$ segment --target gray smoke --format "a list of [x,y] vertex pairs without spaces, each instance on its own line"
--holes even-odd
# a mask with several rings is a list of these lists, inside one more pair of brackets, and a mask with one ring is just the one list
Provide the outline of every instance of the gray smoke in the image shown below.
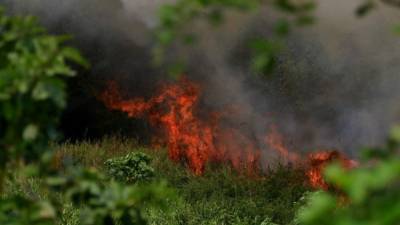
[[400,64],[396,63],[400,58],[400,38],[391,32],[398,21],[398,9],[382,5],[365,18],[356,18],[355,10],[363,1],[337,1],[321,0],[316,13],[318,22],[310,28],[297,28],[286,41],[287,47],[280,58],[278,69],[274,76],[266,82],[253,77],[249,82],[250,72],[244,67],[237,64],[248,59],[238,54],[245,45],[244,41],[250,36],[270,37],[274,19],[280,16],[267,8],[258,13],[249,15],[233,13],[226,19],[227,23],[217,31],[200,23],[196,28],[201,34],[201,40],[194,52],[192,46],[190,55],[195,65],[201,57],[209,67],[200,69],[200,77],[205,75],[211,88],[209,101],[228,102],[239,105],[247,111],[240,120],[248,123],[252,131],[262,137],[267,123],[277,123],[281,128],[291,149],[300,151],[314,149],[342,149],[353,155],[357,155],[357,150],[362,146],[380,145],[385,141],[390,127],[399,120],[400,112],[400,78],[398,74]]
[[[239,125],[260,139],[269,124],[276,123],[282,130],[291,149],[301,151],[320,148],[332,148],[343,149],[356,156],[356,150],[365,145],[378,145],[383,142],[391,125],[398,121],[400,114],[400,78],[397,73],[400,69],[400,38],[391,33],[392,26],[399,22],[398,10],[384,5],[365,18],[357,18],[354,13],[355,8],[363,1],[335,0],[320,0],[317,12],[317,24],[307,28],[296,28],[286,41],[287,47],[280,57],[278,69],[268,81],[252,76],[246,65],[247,55],[243,53],[249,35],[270,37],[274,19],[281,16],[267,8],[257,12],[246,14],[234,12],[229,14],[225,24],[217,29],[201,22],[192,25],[187,29],[200,35],[200,42],[191,47],[175,46],[173,55],[187,58],[192,76],[206,84],[204,105],[221,109],[229,105],[238,105],[242,109],[237,118]],[[39,16],[43,23],[54,30],[69,32],[77,37],[77,42],[89,43],[95,41],[100,43],[98,47],[102,52],[100,62],[94,69],[101,74],[107,74],[103,66],[114,59],[118,53],[125,52],[126,68],[123,72],[130,73],[134,77],[147,78],[138,68],[149,62],[127,49],[121,48],[120,41],[139,47],[131,51],[142,51],[149,55],[151,44],[151,29],[157,25],[156,13],[160,4],[174,1],[154,0],[70,0],[5,0],[6,5],[15,13],[32,13]],[[133,89],[144,83],[134,82]],[[136,67],[130,64],[140,60]]]

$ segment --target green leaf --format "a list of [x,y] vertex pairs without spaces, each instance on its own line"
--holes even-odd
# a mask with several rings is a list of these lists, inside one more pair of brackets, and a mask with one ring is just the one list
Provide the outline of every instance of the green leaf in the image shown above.
[[84,68],[89,68],[90,66],[89,62],[83,57],[82,56],[78,50],[74,48],[68,47],[64,47],[62,50],[62,55],[68,59],[73,61],[74,62],[79,64],[80,65],[86,67]]
[[26,126],[23,132],[22,136],[25,141],[34,141],[37,137],[39,133],[39,127],[37,125],[33,124],[28,124],[30,125]]
[[50,99],[60,108],[64,108],[66,105],[65,95],[64,88],[64,84],[61,80],[57,79],[49,79],[38,82],[32,92],[32,97],[34,100],[41,101],[45,100]]
[[272,55],[266,54],[259,54],[253,58],[251,66],[254,72],[259,73],[266,74],[272,71],[275,65],[275,60]]
[[301,210],[300,210],[299,214],[299,218],[302,223],[307,224],[314,224],[313,221],[322,221],[325,219],[329,219],[325,217],[334,211],[336,204],[336,199],[327,193],[321,192],[317,192],[312,195],[311,195],[309,200],[308,207]]

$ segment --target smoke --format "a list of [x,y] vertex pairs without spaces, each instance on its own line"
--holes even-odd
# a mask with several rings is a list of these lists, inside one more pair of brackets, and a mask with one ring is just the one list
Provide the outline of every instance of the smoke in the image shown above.
[[[311,129],[313,137],[309,145],[330,146],[351,151],[357,150],[362,146],[378,145],[385,141],[389,129],[398,119],[400,108],[398,104],[400,96],[399,90],[400,80],[398,73],[400,64],[394,63],[400,59],[399,49],[400,38],[392,33],[393,27],[396,23],[398,9],[388,8],[383,5],[366,18],[356,18],[353,11],[360,2],[354,1],[320,1],[320,6],[317,14],[319,18],[318,23],[309,30],[305,30],[289,39],[289,52],[295,60],[294,65],[290,65],[289,72],[295,76],[304,76],[296,86],[302,96],[294,99],[300,99],[305,110],[300,110],[308,115],[304,121],[311,124],[311,128],[306,126],[306,129]],[[300,133],[309,133],[305,129],[300,129]]]
[[[254,130],[260,130],[260,125],[265,126],[261,121],[269,119],[280,126],[292,148],[296,150],[306,150],[322,148],[342,149],[355,156],[360,147],[382,144],[386,139],[388,130],[399,119],[400,81],[398,74],[400,66],[397,62],[400,58],[400,38],[392,33],[393,27],[397,22],[399,10],[382,5],[365,18],[356,18],[354,11],[362,1],[334,1],[325,0],[317,2],[320,4],[316,13],[318,23],[309,28],[296,29],[286,42],[287,48],[281,56],[278,70],[266,84],[257,86],[258,80],[248,83],[249,72],[234,63],[246,59],[236,54],[237,59],[228,61],[219,59],[230,59],[238,48],[243,48],[243,41],[250,35],[269,36],[275,14],[266,8],[259,15],[247,16],[234,16],[239,22],[232,20],[235,25],[230,24],[213,38],[205,38],[205,45],[200,45],[201,51],[208,53],[207,57],[216,69],[217,73],[212,73],[213,84],[217,84],[222,96],[227,92],[227,99],[236,99],[245,108],[251,108],[255,110],[246,121],[253,121]],[[266,118],[265,112],[272,112],[272,118]],[[239,33],[232,38],[232,33]],[[232,88],[230,93],[226,88]],[[229,79],[236,79],[234,83]],[[237,46],[231,45],[233,41]]]
[[[280,15],[267,8],[255,13],[246,14],[234,12],[229,13],[225,24],[217,29],[199,21],[188,28],[200,36],[199,43],[192,47],[176,46],[172,55],[185,57],[189,63],[191,77],[202,82],[205,89],[203,103],[205,108],[223,109],[230,105],[239,106],[240,110],[234,123],[258,138],[272,124],[277,124],[281,129],[290,148],[299,151],[321,148],[331,148],[342,149],[353,155],[357,154],[356,150],[365,145],[379,145],[384,141],[390,126],[399,119],[400,79],[398,75],[400,54],[400,38],[391,33],[392,27],[398,21],[398,10],[383,5],[365,18],[360,19],[355,16],[354,11],[361,1],[335,0],[320,0],[316,11],[317,23],[309,28],[296,28],[286,41],[287,47],[280,57],[278,68],[272,78],[265,80],[251,75],[246,65],[248,58],[245,41],[252,35],[270,37],[274,20]],[[160,4],[174,1],[152,0],[5,0],[7,7],[14,13],[29,13],[37,15],[44,24],[56,33],[68,32],[76,37],[75,43],[84,50],[93,62],[94,67],[91,73],[99,77],[120,79],[132,91],[132,95],[150,95],[155,83],[163,77],[163,72],[150,67],[151,31],[157,24],[156,13]]]

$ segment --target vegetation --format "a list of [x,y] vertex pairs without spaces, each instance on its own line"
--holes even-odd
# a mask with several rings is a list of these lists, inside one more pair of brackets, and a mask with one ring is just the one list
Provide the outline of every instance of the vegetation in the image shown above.
[[[86,62],[76,49],[62,46],[66,38],[49,35],[39,26],[33,17],[7,17],[1,10],[0,15],[0,113],[0,120],[1,128],[0,134],[1,162],[0,173],[0,223],[10,225],[39,224],[55,224],[59,222],[64,209],[62,203],[67,202],[80,212],[79,222],[83,224],[147,224],[142,212],[149,206],[162,207],[171,194],[170,190],[162,183],[142,185],[128,185],[107,179],[102,173],[93,169],[77,168],[67,165],[63,173],[52,165],[54,158],[51,150],[48,146],[49,141],[56,139],[57,133],[55,128],[60,114],[66,103],[65,85],[63,77],[75,75],[75,71],[67,65],[67,61],[87,66]],[[35,183],[36,187],[35,191],[19,192],[5,185],[6,181],[12,185],[17,185],[18,181]],[[43,193],[42,197],[36,196],[39,192]],[[5,192],[6,188],[12,192]]]
[[133,140],[123,138],[112,137],[96,142],[67,143],[56,147],[58,158],[76,158],[75,164],[88,167],[95,167],[101,171],[107,171],[107,166],[103,162],[111,158],[123,159],[129,151],[128,155],[145,154],[153,159],[150,165],[154,170],[154,180],[165,180],[169,186],[174,188],[179,198],[173,201],[168,201],[168,210],[153,209],[146,212],[150,224],[260,224],[264,221],[270,221],[279,224],[289,224],[294,217],[298,208],[302,205],[301,200],[305,192],[311,191],[306,182],[302,168],[293,168],[282,166],[270,172],[268,177],[250,178],[233,170],[229,167],[217,165],[210,166],[204,175],[200,177],[194,175],[182,165],[171,162],[163,149],[154,150],[141,147]]
[[[151,164],[146,165],[154,169],[154,180],[166,180],[169,187],[173,187],[179,197],[175,199],[169,198],[165,209],[153,208],[141,212],[142,217],[147,219],[149,224],[306,224],[358,224],[359,220],[366,224],[395,224],[400,214],[397,212],[399,199],[397,192],[399,177],[399,162],[388,149],[397,149],[392,137],[389,145],[383,149],[370,149],[366,155],[366,159],[370,160],[372,156],[380,155],[379,162],[374,162],[373,166],[363,167],[349,171],[344,171],[335,165],[327,170],[330,181],[338,187],[344,187],[332,193],[319,191],[313,192],[307,185],[301,168],[291,168],[283,166],[269,172],[266,178],[249,178],[234,171],[227,167],[215,165],[208,168],[204,176],[200,177],[195,176],[183,166],[169,161],[166,152],[162,149],[157,150],[140,147],[136,141],[124,138],[110,137],[97,142],[90,142],[68,143],[53,146],[56,150],[56,156],[60,161],[59,165],[62,170],[62,161],[74,161],[74,166],[89,167],[99,171],[107,171],[106,161],[111,158],[123,159],[126,155],[145,155],[152,158]],[[37,189],[38,180],[18,180],[8,184],[8,191],[18,189],[28,196],[35,192],[37,196],[42,194]],[[84,212],[70,207],[70,203],[64,201],[63,206],[65,210],[61,219],[61,224],[82,224],[79,214]],[[106,198],[110,205],[118,199]],[[107,184],[107,188],[114,189],[111,184]],[[102,214],[90,214],[96,218]],[[388,222],[384,223],[384,218],[388,218]],[[117,208],[109,208],[110,212]],[[119,188],[115,193],[121,193]],[[86,215],[81,218],[90,218]]]
[[[108,224],[260,224],[265,225],[282,224],[327,225],[376,224],[389,225],[398,223],[400,219],[400,196],[398,190],[400,183],[400,161],[398,155],[400,144],[400,130],[395,128],[386,146],[381,149],[368,148],[360,167],[348,171],[335,164],[326,169],[326,178],[334,188],[329,192],[312,192],[305,179],[303,167],[281,166],[267,172],[267,177],[248,177],[224,165],[209,165],[204,175],[200,177],[194,175],[181,164],[170,162],[162,149],[157,150],[140,147],[135,141],[121,138],[106,138],[98,142],[88,142],[55,144],[58,136],[56,128],[59,117],[66,104],[66,97],[64,79],[76,73],[67,63],[74,63],[84,66],[89,65],[76,49],[63,46],[68,37],[48,35],[32,17],[8,17],[0,10],[0,188],[0,224],[13,225],[40,224],[87,225]],[[177,5],[162,8],[162,21],[158,41],[163,45],[169,45],[181,28],[180,21],[193,19],[192,15],[206,15],[215,23],[222,19],[221,7],[248,9],[259,1],[194,1],[178,1]],[[271,46],[268,41],[260,40],[253,43],[256,50],[255,67],[263,70],[271,65]],[[296,19],[305,22],[311,19],[302,13],[312,10],[313,4],[293,5],[288,1],[277,0],[273,4],[285,11],[302,14]],[[285,21],[280,26],[279,32],[285,33],[287,25]]]
[[[39,27],[33,17],[6,17],[1,9],[0,14],[0,97],[0,122],[1,126],[0,139],[1,156],[0,161],[0,191],[3,196],[0,208],[0,224],[51,224],[55,221],[56,213],[53,197],[39,201],[16,194],[3,195],[4,184],[11,171],[21,170],[15,179],[22,179],[22,177],[45,176],[49,174],[50,152],[46,144],[57,137],[56,126],[60,114],[65,105],[65,89],[63,77],[72,76],[76,73],[65,64],[67,60],[86,65],[85,61],[75,49],[61,46],[67,37],[57,37],[46,34],[43,28]],[[45,183],[43,189],[50,188]]]
[[122,181],[128,183],[133,183],[150,180],[154,175],[154,171],[152,167],[148,164],[151,162],[151,158],[147,155],[143,153],[137,152],[135,153],[129,153],[125,156],[116,158],[108,159],[105,163],[109,176],[116,180]]

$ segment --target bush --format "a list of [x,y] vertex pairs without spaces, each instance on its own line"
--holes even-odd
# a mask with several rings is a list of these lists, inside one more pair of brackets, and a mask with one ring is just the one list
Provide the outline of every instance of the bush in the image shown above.
[[73,62],[83,65],[88,65],[76,49],[63,46],[68,37],[62,36],[55,36],[47,34],[43,28],[39,26],[34,17],[6,17],[0,7],[0,146],[2,153],[0,159],[0,171],[5,170],[8,164],[18,162],[34,162],[41,158],[47,150],[48,141],[57,138],[56,126],[60,115],[66,104],[66,98],[64,78],[74,76],[76,72],[68,66],[66,62]]
[[[56,126],[60,115],[66,104],[66,96],[64,79],[75,75],[75,71],[68,66],[67,62],[74,62],[81,65],[87,66],[88,64],[76,49],[64,46],[64,42],[69,38],[65,36],[56,36],[47,34],[34,17],[24,16],[6,16],[3,10],[0,6],[0,153],[0,193],[3,198],[0,202],[0,224],[14,225],[37,224],[55,224],[58,210],[53,198],[46,200],[30,198],[18,193],[8,195],[4,193],[6,181],[11,173],[19,173],[19,177],[26,179],[30,177],[43,177],[49,174],[51,153],[48,147],[48,142],[57,138]],[[48,188],[44,183],[40,188],[44,190]]]
[[136,183],[142,181],[147,181],[151,179],[154,175],[154,169],[150,166],[151,160],[149,156],[145,154],[140,152],[130,153],[122,157],[115,158],[107,160],[105,164],[109,176],[116,180],[121,181],[128,183]]
[[174,198],[174,194],[172,189],[168,188],[165,182],[154,182],[149,184],[137,185],[128,185],[115,181],[108,180],[103,174],[94,169],[75,169],[70,170],[67,176],[61,179],[57,179],[52,182],[53,187],[64,192],[69,202],[71,202],[74,208],[79,210],[79,224],[86,225],[103,225],[147,224],[146,211],[152,208],[165,209],[167,200]]
[[[0,8],[0,198],[0,224],[11,225],[22,225],[31,224],[50,225],[57,224],[64,219],[59,215],[66,215],[62,209],[64,200],[80,211],[81,215],[79,222],[86,225],[147,224],[142,211],[151,206],[159,208],[164,205],[171,192],[164,183],[155,183],[143,185],[128,185],[111,180],[103,179],[104,175],[95,171],[83,169],[78,169],[70,165],[66,168],[65,173],[54,170],[52,163],[55,159],[49,146],[49,142],[57,137],[56,127],[60,116],[66,104],[66,95],[64,78],[75,75],[75,71],[66,63],[71,61],[83,65],[88,65],[76,49],[63,46],[68,37],[48,35],[38,24],[35,18],[18,16],[10,17],[5,15]],[[6,183],[14,173],[18,175],[18,180],[34,178],[43,181],[38,188],[48,192],[44,199],[35,199],[25,193],[6,194],[4,189]],[[143,179],[150,176],[152,170],[148,166],[150,159],[146,156],[141,155],[133,157],[137,167],[135,179]]]

